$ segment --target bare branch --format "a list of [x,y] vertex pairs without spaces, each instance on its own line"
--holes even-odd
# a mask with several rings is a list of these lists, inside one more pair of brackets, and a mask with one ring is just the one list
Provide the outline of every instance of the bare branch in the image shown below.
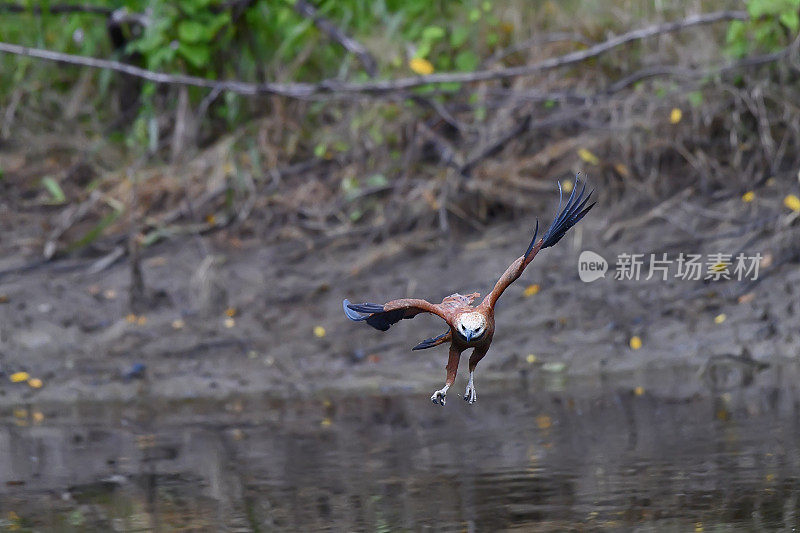
[[0,12],[15,13],[31,13],[39,15],[44,13],[57,14],[81,13],[109,16],[116,10],[113,8],[91,5],[74,5],[66,4],[50,5],[46,10],[39,5],[29,6],[12,3],[0,3]]
[[187,75],[159,73],[120,62],[70,54],[0,42],[0,52],[8,53],[63,63],[102,69],[112,70],[160,84],[168,84],[187,85],[234,92],[242,95],[271,94],[296,98],[306,98],[321,90],[314,85],[305,83],[268,83],[258,84],[233,80],[227,81],[219,81]]
[[556,68],[581,62],[600,55],[619,46],[659,34],[673,32],[690,27],[729,20],[745,20],[749,18],[745,11],[723,11],[692,16],[680,21],[652,25],[617,36],[584,50],[574,52],[529,65],[495,70],[483,70],[474,72],[433,74],[389,80],[375,80],[359,83],[342,82],[335,80],[327,80],[317,84],[305,83],[252,83],[234,80],[220,81],[185,75],[160,73],[111,60],[99,59],[0,42],[0,52],[8,53],[53,61],[116,71],[157,83],[188,85],[233,92],[244,95],[271,94],[292,98],[305,99],[322,94],[379,94],[404,91],[425,85],[451,83],[469,83],[525,76]]

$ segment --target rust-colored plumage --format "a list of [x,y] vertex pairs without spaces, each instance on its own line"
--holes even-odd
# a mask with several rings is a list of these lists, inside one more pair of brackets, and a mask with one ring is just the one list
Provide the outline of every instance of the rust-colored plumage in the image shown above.
[[470,375],[464,399],[473,404],[477,399],[474,383],[474,370],[478,363],[486,354],[491,343],[495,328],[494,309],[496,302],[508,286],[516,280],[541,249],[555,245],[571,227],[581,220],[595,204],[586,205],[593,192],[584,197],[585,183],[577,195],[578,180],[565,206],[561,208],[563,198],[559,182],[560,201],[555,218],[542,238],[537,241],[538,225],[537,220],[533,238],[526,252],[511,264],[497,282],[492,290],[477,306],[473,307],[472,302],[481,295],[474,293],[467,295],[453,294],[443,299],[441,303],[434,304],[422,299],[397,299],[382,305],[373,303],[353,304],[345,299],[343,303],[344,313],[353,321],[363,321],[377,329],[384,331],[400,320],[412,318],[420,313],[432,313],[442,318],[450,328],[439,336],[421,341],[413,350],[425,349],[449,342],[450,348],[445,386],[431,396],[431,402],[445,405],[447,391],[455,379],[461,354],[465,349],[474,348],[469,360]]

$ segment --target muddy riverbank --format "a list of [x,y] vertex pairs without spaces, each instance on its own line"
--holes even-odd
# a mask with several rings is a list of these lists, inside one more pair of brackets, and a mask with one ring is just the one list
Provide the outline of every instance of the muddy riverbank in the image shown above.
[[[437,319],[426,315],[400,323],[384,334],[345,319],[340,301],[382,301],[412,295],[437,300],[455,291],[485,293],[529,240],[532,219],[496,225],[481,233],[463,231],[451,240],[414,247],[410,237],[370,244],[309,250],[299,241],[265,243],[219,232],[206,239],[202,249],[192,237],[152,246],[143,253],[142,269],[151,305],[135,315],[129,309],[130,268],[125,260],[93,274],[81,258],[53,262],[27,270],[12,270],[35,259],[30,242],[11,234],[3,239],[0,320],[0,366],[5,376],[0,387],[0,403],[8,405],[30,400],[134,399],[145,386],[153,397],[224,397],[234,392],[263,393],[287,398],[328,389],[377,391],[433,389],[443,379],[446,350],[409,351],[420,340],[441,333]],[[707,378],[795,358],[800,354],[797,313],[800,270],[793,261],[774,261],[780,250],[753,243],[747,252],[764,256],[758,280],[691,281],[677,278],[645,280],[646,263],[640,280],[614,280],[615,262],[622,253],[665,253],[673,259],[681,253],[737,252],[735,239],[698,243],[672,238],[670,222],[656,218],[646,226],[625,230],[613,243],[602,245],[614,217],[612,206],[605,207],[601,191],[599,207],[558,247],[546,250],[502,298],[497,309],[498,328],[491,351],[479,367],[477,381],[515,378],[522,373],[568,376],[591,376],[685,366],[699,371],[708,366],[725,369],[685,383],[689,393],[706,389]],[[611,262],[606,277],[587,284],[578,279],[578,254],[585,249],[597,251]],[[7,379],[18,371],[43,381],[41,389]],[[634,349],[633,338],[641,340],[641,349]]]

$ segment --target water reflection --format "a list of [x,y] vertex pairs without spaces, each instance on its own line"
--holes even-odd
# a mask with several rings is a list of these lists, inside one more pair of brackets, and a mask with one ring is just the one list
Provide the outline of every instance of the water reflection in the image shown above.
[[315,398],[296,402],[250,397],[219,403],[202,400],[128,405],[20,406],[3,412],[0,434],[0,517],[6,527],[69,530],[318,530],[493,530],[518,528],[539,531],[598,529],[686,530],[785,529],[797,527],[800,489],[796,389],[779,383],[781,373],[772,371],[749,387],[717,394],[687,396],[658,394],[621,385],[569,383],[556,391],[543,391],[535,381],[482,391],[480,403],[472,408],[453,398],[444,410],[431,405],[424,394]]

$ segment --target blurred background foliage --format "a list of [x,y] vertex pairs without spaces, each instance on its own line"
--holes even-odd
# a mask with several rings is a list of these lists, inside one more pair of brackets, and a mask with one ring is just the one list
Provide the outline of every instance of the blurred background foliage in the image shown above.
[[[791,115],[797,95],[795,73],[777,59],[753,62],[754,67],[723,69],[729,62],[787,50],[797,36],[799,0],[748,0],[749,20],[728,21],[633,42],[578,64],[521,77],[466,84],[439,84],[379,95],[320,94],[303,100],[270,95],[244,96],[230,92],[148,82],[115,73],[0,53],[0,105],[3,109],[0,137],[7,145],[53,147],[41,137],[46,132],[69,144],[66,170],[39,170],[35,183],[44,203],[87,202],[95,189],[104,193],[103,209],[86,209],[83,231],[64,231],[55,248],[71,252],[119,230],[134,174],[141,189],[135,208],[147,223],[148,243],[161,239],[175,220],[201,221],[211,228],[237,221],[246,229],[297,226],[306,238],[368,221],[375,228],[372,239],[418,228],[449,229],[453,219],[472,225],[532,208],[530,197],[566,173],[584,169],[612,195],[635,183],[653,201],[691,182],[707,193],[722,189],[740,195],[797,166],[800,137]],[[310,2],[250,0],[94,1],[90,5],[48,2],[0,3],[0,41],[114,60],[165,73],[254,82],[320,82],[333,79],[351,82],[520,66],[581,50],[633,29],[721,9],[742,9],[742,2],[715,0],[642,2],[630,0],[576,1],[533,1],[329,0]],[[363,46],[375,68],[321,28],[320,19]],[[86,179],[72,179],[77,164],[88,167]],[[187,197],[200,203],[176,212]],[[159,171],[153,165],[195,165]],[[120,170],[133,162],[149,171]],[[647,75],[648,68],[668,75]],[[672,177],[656,181],[659,172]]]

